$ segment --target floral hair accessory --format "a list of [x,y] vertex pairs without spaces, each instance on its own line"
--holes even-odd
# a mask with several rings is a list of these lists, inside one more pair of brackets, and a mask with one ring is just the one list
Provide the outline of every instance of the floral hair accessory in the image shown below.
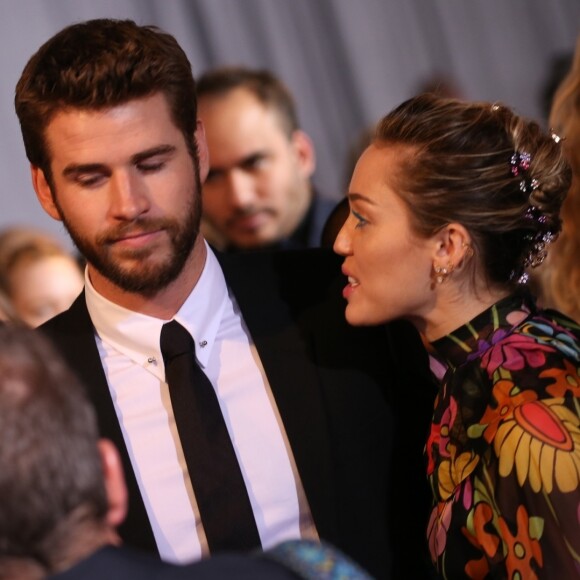
[[536,205],[529,206],[524,215],[526,219],[535,221],[541,224],[545,224],[547,222],[547,218]]
[[531,162],[532,156],[527,152],[521,151],[523,152],[514,152],[510,159],[510,171],[513,176],[521,176],[522,178],[519,185],[521,191],[529,195],[539,187],[539,182],[538,180],[527,175]]
[[531,248],[524,260],[524,267],[530,267],[534,268],[540,265],[545,259],[547,255],[547,246],[554,241],[555,241],[558,235],[549,230],[538,232],[534,235],[530,235]]
[[539,230],[534,233],[530,232],[525,235],[526,244],[528,249],[523,259],[523,268],[511,272],[510,280],[517,278],[517,284],[524,285],[529,281],[529,275],[524,270],[527,268],[535,268],[544,262],[547,256],[548,246],[557,239],[558,234],[553,232],[550,227],[548,218],[538,206],[531,204],[524,213],[524,218],[535,223]]
[[[517,281],[518,284],[522,286],[527,284],[529,280],[529,275],[527,272],[523,272],[519,277]],[[515,277],[515,272],[512,272],[512,278]]]
[[514,152],[511,157],[510,161],[511,167],[511,171],[512,175],[517,176],[525,172],[529,169],[531,161],[531,155],[526,152]]
[[530,194],[534,191],[539,187],[539,183],[537,179],[533,178],[531,179],[525,178],[520,181],[520,190],[524,193]]

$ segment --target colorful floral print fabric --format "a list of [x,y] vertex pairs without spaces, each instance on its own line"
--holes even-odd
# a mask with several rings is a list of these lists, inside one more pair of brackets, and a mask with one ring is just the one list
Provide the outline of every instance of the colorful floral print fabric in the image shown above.
[[557,312],[537,310],[530,296],[514,295],[501,301],[453,333],[433,343],[434,368],[444,369],[427,444],[428,473],[435,501],[428,528],[428,540],[432,558],[441,576],[447,578],[580,579],[580,326]]
[[266,551],[264,557],[278,561],[297,574],[297,578],[308,580],[372,580],[371,576],[336,548],[329,545],[312,540],[287,540]]

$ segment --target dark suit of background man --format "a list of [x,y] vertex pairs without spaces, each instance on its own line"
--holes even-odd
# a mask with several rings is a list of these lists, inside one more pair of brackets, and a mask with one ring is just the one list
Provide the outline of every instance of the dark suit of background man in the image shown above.
[[[331,569],[348,571],[353,578],[368,578],[364,573],[331,547],[300,540],[282,543],[269,552],[246,555],[223,554],[198,563],[182,566],[165,563],[153,556],[120,546],[115,528],[126,514],[127,494],[119,455],[111,441],[99,439],[95,414],[85,392],[62,358],[42,335],[22,327],[9,325],[0,327],[0,424],[3,430],[0,445],[0,580],[37,580],[48,577],[54,580],[122,580],[133,579],[198,580],[222,578],[244,580],[286,580],[317,577],[319,561]],[[305,557],[315,553],[316,558]]]
[[128,481],[130,498],[128,518],[119,531],[127,543],[159,552],[163,560],[184,562],[207,555],[208,549],[168,394],[160,345],[162,323],[175,319],[194,336],[197,360],[216,390],[250,499],[262,546],[266,548],[289,538],[322,538],[332,542],[380,578],[386,577],[392,561],[405,577],[423,560],[424,524],[428,503],[421,453],[430,414],[428,379],[424,379],[420,344],[406,326],[370,329],[349,329],[344,320],[338,260],[319,252],[216,256],[199,233],[201,181],[209,170],[203,125],[196,120],[195,85],[187,58],[172,36],[128,21],[95,20],[67,27],[42,46],[27,64],[16,89],[16,105],[37,196],[48,215],[62,221],[87,263],[85,290],[71,308],[44,327],[86,384],[98,413],[100,431],[119,446]]

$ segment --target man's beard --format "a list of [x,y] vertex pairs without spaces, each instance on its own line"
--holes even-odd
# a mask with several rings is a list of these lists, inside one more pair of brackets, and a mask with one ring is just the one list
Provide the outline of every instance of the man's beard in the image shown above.
[[[100,274],[122,290],[147,297],[151,297],[165,288],[180,275],[199,235],[201,212],[201,185],[196,175],[196,191],[193,191],[183,220],[160,218],[155,219],[139,218],[108,230],[98,236],[94,243],[82,235],[68,220],[54,199],[64,225],[77,248],[85,258]],[[151,252],[149,248],[124,250],[124,258],[116,259],[109,252],[110,246],[117,240],[132,232],[145,233],[162,230],[168,235],[170,243],[170,255],[165,259],[156,263],[148,263],[148,258]],[[124,260],[134,263],[132,267],[123,267]]]

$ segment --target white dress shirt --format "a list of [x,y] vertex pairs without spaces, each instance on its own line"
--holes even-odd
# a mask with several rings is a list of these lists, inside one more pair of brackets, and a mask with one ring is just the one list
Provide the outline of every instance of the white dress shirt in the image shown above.
[[[233,297],[229,293],[224,277],[216,257],[208,245],[206,263],[198,283],[174,318],[190,332],[196,344],[196,358],[215,389],[247,488],[263,547],[267,548],[286,539],[316,536],[288,442],[262,364]],[[160,331],[165,321],[125,309],[109,301],[95,291],[86,273],[86,294],[87,306],[96,331],[97,343],[119,422],[161,557],[169,562],[188,562],[207,554],[207,546],[172,411],[160,347]]]

